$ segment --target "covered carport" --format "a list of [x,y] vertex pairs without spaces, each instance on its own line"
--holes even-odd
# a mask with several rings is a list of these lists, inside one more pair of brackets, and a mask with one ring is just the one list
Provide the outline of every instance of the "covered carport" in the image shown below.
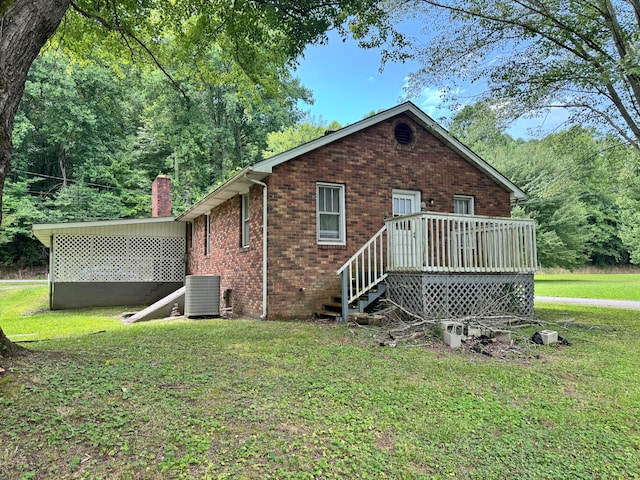
[[185,275],[186,224],[171,217],[49,224],[33,224],[32,229],[33,235],[50,250],[49,271],[50,309],[59,309],[124,305],[149,305],[183,286]]

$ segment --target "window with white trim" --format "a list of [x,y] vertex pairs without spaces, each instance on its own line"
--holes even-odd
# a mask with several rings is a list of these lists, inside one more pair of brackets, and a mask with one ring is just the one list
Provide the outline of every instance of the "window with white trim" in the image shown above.
[[241,246],[245,247],[249,246],[249,236],[250,232],[249,215],[249,194],[242,194],[241,197]]
[[474,197],[465,195],[454,195],[454,213],[457,214],[470,215],[474,215]]
[[345,185],[325,183],[317,183],[317,242],[323,244],[345,244],[345,190]]
[[211,252],[211,221],[210,214],[206,214],[205,217],[205,236],[204,240],[205,240],[204,244],[205,250],[205,256],[209,256]]

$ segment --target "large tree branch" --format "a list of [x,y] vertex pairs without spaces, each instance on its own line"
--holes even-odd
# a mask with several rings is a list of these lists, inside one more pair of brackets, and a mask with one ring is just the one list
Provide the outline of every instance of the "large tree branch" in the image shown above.
[[568,103],[564,104],[554,104],[548,108],[563,108],[572,109],[576,108],[590,111],[590,112],[604,120],[612,129],[630,145],[632,146],[638,155],[640,155],[640,145],[637,140],[627,134],[625,130],[621,128],[610,115],[590,104],[584,103]]
[[[105,28],[121,35],[125,38],[130,38],[147,54],[158,68],[166,77],[177,91],[181,94],[184,99],[189,103],[189,98],[184,90],[168,71],[148,46],[131,30],[119,24],[119,19],[116,12],[114,12],[114,18],[116,23],[112,24],[102,17],[79,7],[75,2],[71,1],[70,5],[73,10],[88,19],[96,21]],[[130,51],[133,50],[127,42]]]
[[[629,73],[629,58],[630,54],[623,30],[619,22],[613,5],[610,0],[604,0],[605,8],[605,23],[611,34],[615,46],[618,52],[622,65],[622,70],[627,82],[633,93],[632,97],[640,101],[640,79],[637,74]],[[634,64],[631,68],[638,68],[635,64],[635,59],[630,59]],[[636,113],[638,113],[637,105],[633,105],[636,107]]]
[[[532,36],[548,42],[560,51],[564,51],[593,69],[595,75],[588,81],[592,86],[596,85],[599,77],[600,84],[607,92],[612,104],[618,111],[623,121],[636,138],[632,143],[636,146],[640,140],[640,127],[628,108],[638,114],[640,98],[640,82],[635,74],[629,72],[624,63],[610,54],[605,45],[601,45],[593,38],[565,21],[559,13],[550,10],[547,4],[539,0],[511,0],[519,9],[508,14],[503,11],[495,12],[490,11],[480,2],[467,6],[462,2],[450,3],[438,0],[420,0],[424,3],[466,18],[475,19],[486,22],[488,30],[513,29],[520,32],[523,37]],[[601,15],[604,22],[609,25],[608,31],[624,60],[628,59],[624,43],[624,35],[620,27],[615,24],[616,19],[614,10],[607,13],[607,9],[597,9],[594,4],[594,13]],[[625,104],[615,85],[615,75],[620,75],[627,90],[630,105]],[[614,118],[600,115],[611,126]],[[614,130],[619,133],[623,130],[618,126]],[[609,3],[609,8],[614,9],[608,0],[600,0]],[[597,15],[590,20],[597,22]],[[630,140],[626,134],[625,139]]]

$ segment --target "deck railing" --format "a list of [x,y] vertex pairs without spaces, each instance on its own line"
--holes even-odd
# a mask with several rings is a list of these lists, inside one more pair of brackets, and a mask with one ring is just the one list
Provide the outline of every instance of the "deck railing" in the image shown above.
[[336,272],[342,276],[342,318],[346,320],[349,305],[386,278],[389,272],[485,273],[535,273],[537,266],[534,220],[431,213],[420,213],[387,219],[386,224]]
[[387,275],[385,269],[385,262],[386,240],[385,236],[386,224],[350,258],[337,272],[338,275],[342,275],[342,299],[347,299],[347,303],[351,303],[383,280]]
[[432,213],[420,213],[386,220],[387,232],[387,271],[462,273],[535,273],[537,265],[534,221],[529,219],[520,219]]

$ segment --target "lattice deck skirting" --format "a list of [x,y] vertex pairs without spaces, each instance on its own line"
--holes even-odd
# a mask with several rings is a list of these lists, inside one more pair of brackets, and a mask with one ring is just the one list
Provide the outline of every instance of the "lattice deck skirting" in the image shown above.
[[52,282],[180,282],[184,280],[185,266],[185,238],[163,237],[138,237],[91,235],[56,235],[54,238],[51,270]]
[[424,318],[444,319],[449,318],[507,316],[514,315],[520,317],[533,318],[534,286],[533,274],[444,274],[422,273],[396,273],[390,272],[387,278],[388,298],[409,311]]

